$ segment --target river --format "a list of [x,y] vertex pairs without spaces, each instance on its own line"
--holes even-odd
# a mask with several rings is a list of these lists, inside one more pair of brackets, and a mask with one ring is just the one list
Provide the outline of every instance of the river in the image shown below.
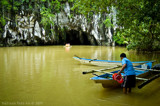
[[80,57],[95,59],[116,60],[121,61],[119,56],[122,52],[126,53],[128,58],[132,61],[139,61],[156,60],[155,64],[160,63],[160,57],[158,52],[152,53],[138,53],[135,51],[128,51],[122,47],[91,46],[73,46],[70,48],[66,48],[62,46],[37,46],[35,47],[4,47],[0,48],[0,105],[5,106],[61,106],[109,106],[154,106],[159,105],[160,101],[160,78],[155,80],[141,89],[135,88],[133,89],[131,94],[123,94],[122,88],[104,88],[99,84],[94,83],[90,78],[94,76],[91,74],[83,75],[82,72],[88,70],[97,69],[101,69],[105,67],[90,66],[81,64],[77,61],[73,59],[73,56],[76,55]]

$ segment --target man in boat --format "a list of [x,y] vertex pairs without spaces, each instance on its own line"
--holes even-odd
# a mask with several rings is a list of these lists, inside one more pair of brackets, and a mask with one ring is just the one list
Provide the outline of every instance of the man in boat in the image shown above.
[[122,53],[120,56],[120,57],[122,61],[122,66],[121,70],[117,73],[120,74],[123,70],[124,72],[124,79],[122,80],[124,80],[122,84],[124,94],[125,93],[130,93],[131,92],[131,88],[134,87],[135,87],[136,81],[135,71],[132,64],[130,60],[128,59],[127,58],[125,53]]

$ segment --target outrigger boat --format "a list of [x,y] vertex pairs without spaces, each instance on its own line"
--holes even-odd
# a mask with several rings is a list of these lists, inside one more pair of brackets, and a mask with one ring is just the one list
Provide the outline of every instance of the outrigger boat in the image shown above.
[[[91,80],[95,81],[95,83],[101,83],[104,88],[111,87],[115,87],[119,86],[119,88],[121,84],[114,80],[113,80],[112,76],[113,74],[118,72],[119,70],[114,71],[110,72],[105,72],[103,71],[107,69],[102,69],[100,70],[94,70],[86,72],[83,72],[83,74],[89,73],[93,73],[93,75],[97,75],[96,76],[91,78]],[[137,80],[141,80],[146,81],[137,87],[141,88],[153,80],[159,77],[160,77],[160,74],[158,74],[150,79],[146,79],[145,77],[150,74],[151,71],[155,71],[159,73],[160,71],[160,70],[155,70],[151,69],[152,67],[152,62],[149,62],[142,65],[139,65],[135,67],[134,67],[136,74],[136,78]],[[95,72],[102,72],[106,74],[98,75],[94,74],[94,71]],[[147,66],[145,70],[143,67],[143,65]],[[123,76],[123,73],[120,74]]]
[[[72,58],[75,58],[73,59],[80,61],[80,63],[85,64],[91,65],[102,66],[110,67],[113,66],[121,66],[122,62],[120,61],[105,60],[91,59],[81,58],[77,56],[76,56]],[[146,63],[150,62],[152,61],[136,61],[131,63],[135,66]]]

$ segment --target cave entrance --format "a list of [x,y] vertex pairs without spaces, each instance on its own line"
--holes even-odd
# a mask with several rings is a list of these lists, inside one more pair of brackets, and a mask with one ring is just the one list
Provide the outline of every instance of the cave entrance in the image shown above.
[[92,38],[90,37],[92,36],[87,33],[80,30],[81,31],[73,30],[68,30],[70,31],[66,31],[66,43],[70,43],[72,45],[91,45],[92,44],[91,41]]

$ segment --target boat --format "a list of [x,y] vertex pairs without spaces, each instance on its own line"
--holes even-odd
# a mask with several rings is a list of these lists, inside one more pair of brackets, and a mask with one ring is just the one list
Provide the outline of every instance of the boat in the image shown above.
[[70,43],[66,43],[65,46],[66,47],[71,47]]
[[[80,61],[80,63],[90,65],[103,66],[110,67],[117,66],[121,66],[122,65],[122,61],[115,61],[109,60],[105,60],[91,59],[81,58],[77,56],[73,57],[74,59]],[[154,62],[152,61],[134,61],[136,62],[132,62],[133,66],[134,66],[146,63],[150,62]]]
[[[113,81],[112,75],[115,73],[119,73],[117,72],[121,70],[115,70],[117,71],[107,72],[104,74],[95,76],[91,78],[90,79],[94,81],[96,83],[101,83],[104,88],[113,87],[118,87],[119,85],[119,88],[121,84],[114,80]],[[149,63],[145,63],[145,66],[147,66],[145,70],[143,67],[144,63],[143,65],[139,65],[134,67],[135,68],[136,78],[138,80],[148,80],[144,78],[146,77],[146,76],[150,74],[151,71],[150,70],[152,66],[152,62],[147,62]],[[125,74],[121,73],[122,76]],[[144,70],[141,70],[142,69]]]

